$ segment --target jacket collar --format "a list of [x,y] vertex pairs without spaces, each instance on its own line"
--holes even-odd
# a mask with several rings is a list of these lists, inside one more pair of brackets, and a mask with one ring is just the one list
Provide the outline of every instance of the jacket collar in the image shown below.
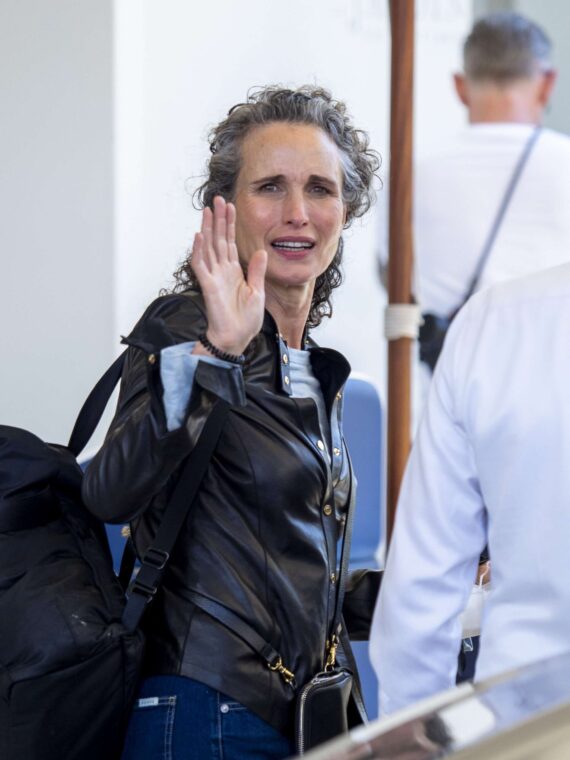
[[[303,342],[311,356],[311,364],[314,372],[321,385],[327,409],[331,409],[334,398],[346,381],[350,373],[350,365],[343,355],[332,349],[319,347],[309,335],[308,327],[304,329]],[[269,345],[273,345],[277,354],[276,360],[273,366],[275,370],[275,381],[279,390],[290,396],[291,390],[289,349],[284,339],[279,333],[275,320],[266,309],[261,332]]]

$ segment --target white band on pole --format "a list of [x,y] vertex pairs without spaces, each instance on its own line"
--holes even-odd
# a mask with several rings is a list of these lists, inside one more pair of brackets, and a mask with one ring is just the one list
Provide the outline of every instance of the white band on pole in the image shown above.
[[388,341],[406,338],[417,339],[419,334],[419,329],[423,321],[421,314],[421,307],[417,304],[389,304],[385,310],[384,334]]

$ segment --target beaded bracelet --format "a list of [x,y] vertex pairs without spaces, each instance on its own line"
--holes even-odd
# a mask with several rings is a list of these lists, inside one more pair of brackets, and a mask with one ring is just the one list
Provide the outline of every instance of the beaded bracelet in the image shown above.
[[223,351],[212,344],[207,337],[206,333],[202,333],[197,340],[212,354],[219,359],[235,364],[242,365],[245,363],[245,358],[244,354],[236,355]]

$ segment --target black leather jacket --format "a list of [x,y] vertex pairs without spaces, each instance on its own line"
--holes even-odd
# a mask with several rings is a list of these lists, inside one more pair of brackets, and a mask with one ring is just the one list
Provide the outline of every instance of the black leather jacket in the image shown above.
[[[300,686],[324,666],[326,639],[335,604],[337,540],[341,530],[349,489],[348,465],[342,434],[342,389],[351,368],[341,354],[309,344],[313,370],[321,384],[331,425],[332,467],[323,453],[315,401],[290,397],[288,351],[269,313],[251,348],[245,368],[223,368],[199,361],[184,425],[167,433],[161,394],[159,351],[167,345],[193,340],[206,328],[205,308],[200,293],[189,291],[156,299],[126,341],[130,345],[117,411],[103,446],[88,469],[84,481],[84,502],[99,518],[116,522],[129,520],[139,555],[149,545],[181,464],[193,446],[216,399],[221,396],[232,405],[214,455],[163,578],[159,592],[142,619],[147,639],[145,674],[179,674],[196,679],[236,699],[283,732],[291,732],[294,692],[240,638],[195,606],[186,596],[193,589],[224,604],[242,617],[280,653]],[[350,637],[366,639],[381,574],[359,570],[349,578],[343,611]]]

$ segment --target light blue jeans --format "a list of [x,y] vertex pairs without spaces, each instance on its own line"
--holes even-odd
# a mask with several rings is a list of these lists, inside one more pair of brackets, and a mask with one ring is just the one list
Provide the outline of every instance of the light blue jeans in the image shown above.
[[282,760],[295,754],[293,743],[271,726],[239,703],[211,688],[192,679],[176,676],[156,676],[143,680],[129,724],[122,760]]

